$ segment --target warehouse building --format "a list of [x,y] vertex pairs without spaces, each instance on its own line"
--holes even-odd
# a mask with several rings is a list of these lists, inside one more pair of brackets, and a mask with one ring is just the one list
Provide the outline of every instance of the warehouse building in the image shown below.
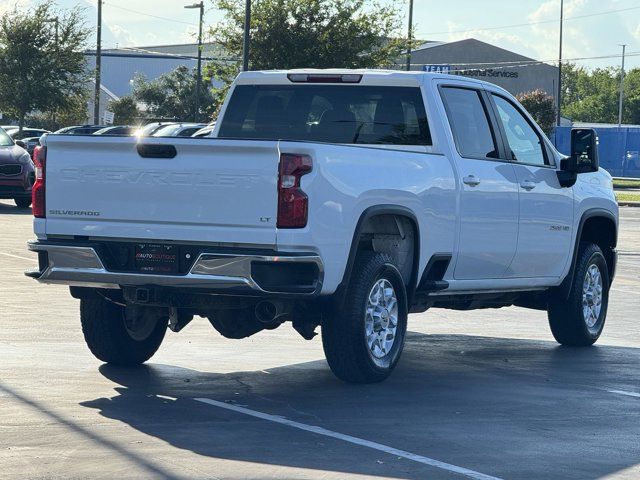
[[[412,52],[411,61],[413,70],[436,71],[476,78],[494,83],[504,88],[514,95],[539,89],[556,98],[558,71],[556,67],[475,39],[468,39],[453,42],[427,42]],[[197,44],[180,44],[129,48],[106,49],[102,51],[101,70],[101,81],[103,88],[100,110],[102,119],[109,100],[114,100],[131,93],[133,78],[138,74],[144,75],[150,81],[183,65],[194,69],[197,64]],[[203,62],[231,60],[217,44],[209,43],[203,45]],[[85,52],[88,68],[95,69],[95,51],[91,50]],[[92,118],[93,106],[89,105],[89,117]],[[404,68],[402,64],[397,68]]]
[[558,68],[553,66],[493,45],[474,39],[467,39],[453,42],[428,42],[413,51],[411,57],[412,70],[434,71],[470,77],[490,82],[498,85],[515,95],[540,89],[556,98],[557,94]]
[[[108,49],[101,50],[101,82],[100,119],[103,124],[109,102],[130,94],[132,90],[133,79],[137,75],[142,75],[148,80],[153,80],[183,65],[191,69],[195,69],[197,65],[197,56],[198,48],[197,44],[180,44],[176,45],[169,45]],[[209,43],[203,45],[202,53],[203,63],[221,60],[228,60],[216,44]],[[96,50],[86,50],[87,69],[94,70],[96,63]],[[88,106],[88,123],[93,122],[93,101]]]

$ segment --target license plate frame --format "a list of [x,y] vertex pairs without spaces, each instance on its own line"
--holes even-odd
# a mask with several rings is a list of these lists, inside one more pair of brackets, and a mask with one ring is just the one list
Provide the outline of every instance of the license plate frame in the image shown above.
[[174,245],[159,244],[153,243],[139,243],[135,245],[134,254],[134,261],[135,269],[140,272],[158,274],[177,274],[179,271],[179,264],[178,247]]

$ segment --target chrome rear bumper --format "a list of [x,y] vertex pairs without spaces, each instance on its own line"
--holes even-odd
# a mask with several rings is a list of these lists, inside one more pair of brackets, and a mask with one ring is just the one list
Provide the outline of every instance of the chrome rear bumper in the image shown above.
[[[183,275],[166,275],[147,273],[116,272],[107,270],[94,247],[46,243],[31,240],[28,244],[29,251],[47,254],[41,258],[39,269],[24,273],[42,283],[99,288],[119,288],[123,286],[150,286],[200,289],[222,294],[275,294],[280,293],[306,295],[316,295],[322,290],[323,265],[319,255],[249,255],[222,253],[201,253],[195,261],[189,272]],[[261,286],[252,273],[254,263],[266,264],[276,267],[284,264],[301,263],[311,264],[317,266],[317,274],[313,284],[306,288],[295,290],[283,289]]]

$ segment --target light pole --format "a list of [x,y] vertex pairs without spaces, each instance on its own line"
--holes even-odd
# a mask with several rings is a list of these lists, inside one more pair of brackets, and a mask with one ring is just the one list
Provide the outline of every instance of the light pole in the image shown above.
[[410,71],[411,67],[411,63],[412,47],[411,48],[412,41],[412,37],[413,29],[412,31],[413,15],[413,4],[414,4],[413,0],[409,0],[409,13],[408,36],[407,48],[406,71]]
[[102,18],[102,6],[103,0],[98,0],[97,5],[97,32],[96,59],[94,103],[94,107],[93,124],[99,125],[100,97],[101,71],[101,40]]
[[625,60],[626,44],[621,44],[622,50],[621,74],[620,76],[619,99],[618,127],[620,128],[622,124],[623,114],[623,107],[624,89],[625,67]]
[[251,9],[251,0],[246,0],[245,11],[244,35],[243,42],[243,71],[249,70],[249,59],[250,37]]
[[55,27],[55,39],[56,47],[58,46],[59,38],[59,18],[57,17],[53,17],[44,20],[44,23],[54,23]]
[[199,9],[199,24],[198,45],[197,68],[196,90],[195,97],[195,106],[194,121],[198,123],[200,116],[200,95],[202,72],[202,34],[203,28],[204,6],[204,1],[199,1],[201,2],[185,6],[186,9]]
[[561,113],[562,91],[562,57],[563,35],[563,5],[564,1],[562,0],[560,2],[560,19],[559,42],[559,51],[558,74],[557,107],[557,112],[556,125],[560,127],[561,121]]
[[[55,49],[58,50],[59,46],[59,17],[55,17],[49,18],[44,20],[44,23],[54,23],[55,29]],[[56,119],[56,111],[55,106],[52,112],[52,120],[55,125]]]

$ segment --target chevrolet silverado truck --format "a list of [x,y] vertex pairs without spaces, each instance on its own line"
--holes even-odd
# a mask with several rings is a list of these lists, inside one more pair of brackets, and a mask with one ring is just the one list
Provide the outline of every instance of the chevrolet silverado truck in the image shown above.
[[37,179],[33,189],[34,239],[28,248],[38,254],[39,268],[26,274],[44,283],[69,285],[71,295],[80,300],[80,318],[87,345],[100,361],[130,366],[147,361],[158,349],[168,328],[177,333],[195,317],[205,317],[224,337],[240,339],[288,322],[307,340],[320,328],[328,366],[341,379],[351,382],[377,382],[387,377],[398,363],[405,339],[408,314],[436,307],[462,310],[518,306],[546,311],[553,336],[561,345],[593,345],[603,330],[616,262],[618,211],[610,175],[598,166],[596,131],[574,129],[570,157],[561,155],[515,98],[496,85],[445,74],[356,70],[298,70],[241,73],[232,85],[211,138],[185,138],[46,135],[35,154]]

